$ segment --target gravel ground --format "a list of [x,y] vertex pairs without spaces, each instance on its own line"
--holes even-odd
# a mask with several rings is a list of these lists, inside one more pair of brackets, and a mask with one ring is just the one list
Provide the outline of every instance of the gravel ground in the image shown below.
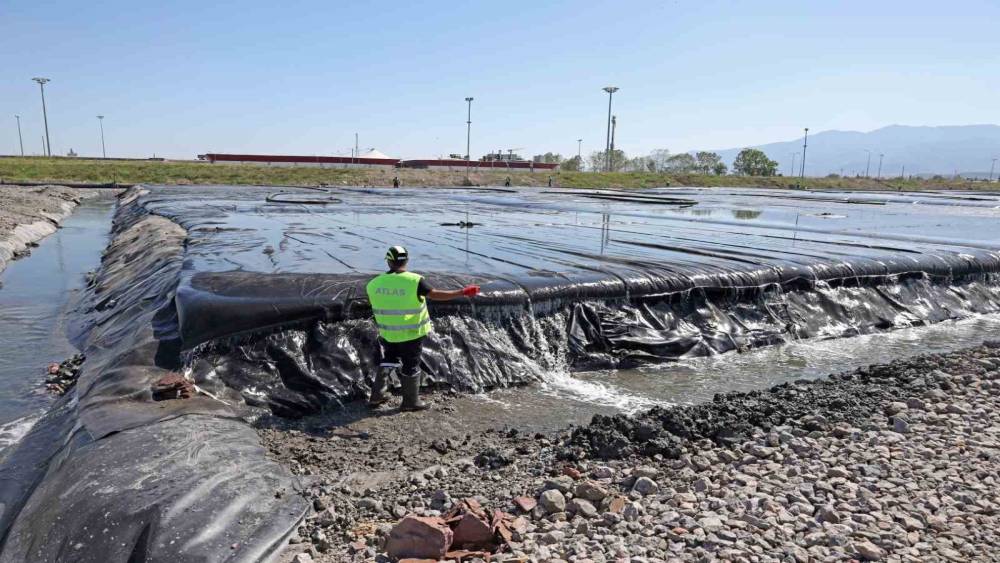
[[1000,492],[1000,342],[948,354],[921,356],[836,375],[819,382],[800,382],[754,393],[721,395],[709,404],[667,410],[656,409],[635,417],[598,417],[589,425],[546,437],[503,429],[490,421],[449,421],[447,397],[437,396],[434,411],[366,417],[362,408],[352,404],[336,414],[295,421],[266,419],[259,421],[260,434],[271,455],[305,478],[316,511],[303,525],[280,561],[319,562],[387,560],[380,550],[392,525],[406,514],[438,515],[464,496],[525,518],[510,547],[493,561],[833,561],[850,560],[925,561],[1000,560]]
[[69,215],[83,197],[87,197],[91,194],[81,190],[57,186],[25,187],[21,186],[0,186],[0,271],[4,270],[8,262],[27,253],[31,245],[55,231],[59,223]]

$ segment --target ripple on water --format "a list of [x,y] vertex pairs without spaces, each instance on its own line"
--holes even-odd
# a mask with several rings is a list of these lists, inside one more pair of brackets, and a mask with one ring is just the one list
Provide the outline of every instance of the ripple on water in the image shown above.
[[558,430],[570,424],[585,424],[596,414],[632,413],[660,405],[694,404],[709,401],[717,393],[754,391],[799,379],[817,379],[830,374],[925,353],[942,353],[976,345],[985,340],[1000,339],[1000,313],[883,333],[828,340],[805,340],[738,353],[686,359],[675,363],[648,367],[642,369],[550,374],[545,384],[500,390],[456,401],[459,412],[466,411],[478,418],[508,416],[496,426],[508,423],[523,430],[536,431]]
[[77,352],[66,337],[66,323],[79,291],[85,286],[84,273],[99,266],[102,252],[107,244],[114,204],[113,198],[86,199],[54,234],[42,240],[29,256],[11,263],[0,275],[0,340],[0,448],[23,435],[34,421],[32,417],[49,405],[52,399],[43,389],[46,364],[61,361]]

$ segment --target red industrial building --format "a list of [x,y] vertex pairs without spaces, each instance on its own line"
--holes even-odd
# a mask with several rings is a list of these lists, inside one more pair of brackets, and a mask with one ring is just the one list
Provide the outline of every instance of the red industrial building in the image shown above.
[[276,166],[338,168],[394,168],[400,163],[399,159],[391,158],[377,151],[373,150],[364,155],[357,157],[323,156],[267,155],[209,153],[198,155],[198,159],[216,163],[248,164],[268,166]]
[[373,149],[364,155],[357,157],[322,156],[268,155],[209,153],[198,155],[198,159],[214,163],[246,164],[265,166],[275,166],[337,168],[405,168],[454,171],[463,171],[467,169],[478,169],[517,171],[552,171],[559,165],[552,163],[541,163],[523,160],[485,160],[467,161],[463,159],[426,159],[402,160],[389,157]]
[[553,170],[559,165],[554,163],[541,163],[530,161],[485,160],[469,161],[462,159],[417,159],[400,161],[399,167],[406,168],[457,171],[463,171],[468,168],[473,169],[505,170],[516,171],[548,171]]

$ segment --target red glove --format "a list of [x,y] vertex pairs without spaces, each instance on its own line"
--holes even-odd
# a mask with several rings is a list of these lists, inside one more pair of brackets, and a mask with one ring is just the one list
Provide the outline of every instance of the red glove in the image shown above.
[[469,285],[462,289],[463,295],[467,297],[474,297],[479,294],[481,288],[477,285]]

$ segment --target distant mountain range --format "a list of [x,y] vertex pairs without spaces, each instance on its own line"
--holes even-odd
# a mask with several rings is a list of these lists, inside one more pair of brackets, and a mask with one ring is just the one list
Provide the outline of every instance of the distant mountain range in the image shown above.
[[[841,131],[833,130],[809,134],[805,173],[809,176],[823,176],[833,173],[850,176],[866,174],[866,167],[873,178],[878,173],[879,154],[884,154],[882,176],[899,176],[904,169],[907,176],[958,175],[965,177],[985,177],[989,174],[992,158],[1000,158],[1000,125],[928,126],[912,126],[892,125],[869,132]],[[795,158],[795,176],[800,172],[803,139],[755,146],[779,163],[779,174],[790,175],[793,153],[799,153]],[[726,164],[730,165],[743,147],[716,151]],[[1000,174],[999,160],[993,178]],[[867,150],[871,151],[871,161],[869,167]]]

